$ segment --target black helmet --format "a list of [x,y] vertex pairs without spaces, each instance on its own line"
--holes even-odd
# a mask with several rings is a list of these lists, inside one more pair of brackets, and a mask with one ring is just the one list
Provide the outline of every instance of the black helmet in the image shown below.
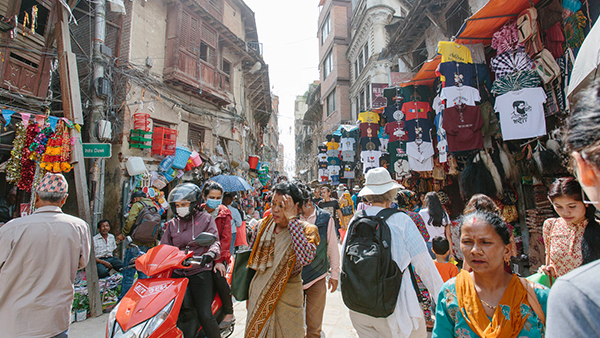
[[191,217],[199,203],[201,192],[200,188],[196,185],[192,183],[184,183],[176,186],[169,194],[168,198],[168,202],[173,212],[177,217],[182,218],[178,214],[176,208],[175,202],[186,201],[190,201],[189,211],[188,215],[185,216],[184,219]]

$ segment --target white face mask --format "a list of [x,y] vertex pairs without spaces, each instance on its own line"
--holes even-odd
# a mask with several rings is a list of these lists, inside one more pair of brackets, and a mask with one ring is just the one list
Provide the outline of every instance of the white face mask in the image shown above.
[[189,207],[177,207],[176,210],[177,214],[181,217],[185,217],[190,214]]

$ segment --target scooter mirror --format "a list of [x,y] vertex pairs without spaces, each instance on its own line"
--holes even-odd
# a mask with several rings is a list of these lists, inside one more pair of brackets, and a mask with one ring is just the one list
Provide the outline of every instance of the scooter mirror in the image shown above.
[[206,247],[212,245],[217,239],[217,238],[214,234],[207,232],[203,232],[196,237],[194,241],[198,246]]

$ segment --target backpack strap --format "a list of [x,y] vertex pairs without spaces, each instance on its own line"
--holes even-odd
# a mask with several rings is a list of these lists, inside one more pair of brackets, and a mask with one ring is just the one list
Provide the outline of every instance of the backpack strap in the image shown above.
[[401,211],[397,210],[399,209],[387,208],[380,211],[376,214],[376,217],[381,219],[383,221],[387,221],[388,218],[397,213]]

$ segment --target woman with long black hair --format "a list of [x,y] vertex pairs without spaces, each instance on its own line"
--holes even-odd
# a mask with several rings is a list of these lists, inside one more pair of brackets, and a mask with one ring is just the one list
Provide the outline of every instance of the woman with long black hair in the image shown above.
[[[419,213],[421,216],[425,224],[430,237],[430,239],[426,242],[431,256],[435,259],[435,256],[431,249],[432,249],[432,238],[439,236],[445,237],[450,243],[450,248],[452,248],[452,237],[448,225],[451,224],[449,217],[443,208],[439,198],[436,192],[430,192],[425,195],[425,204]],[[450,256],[454,255],[452,249],[450,251]]]

